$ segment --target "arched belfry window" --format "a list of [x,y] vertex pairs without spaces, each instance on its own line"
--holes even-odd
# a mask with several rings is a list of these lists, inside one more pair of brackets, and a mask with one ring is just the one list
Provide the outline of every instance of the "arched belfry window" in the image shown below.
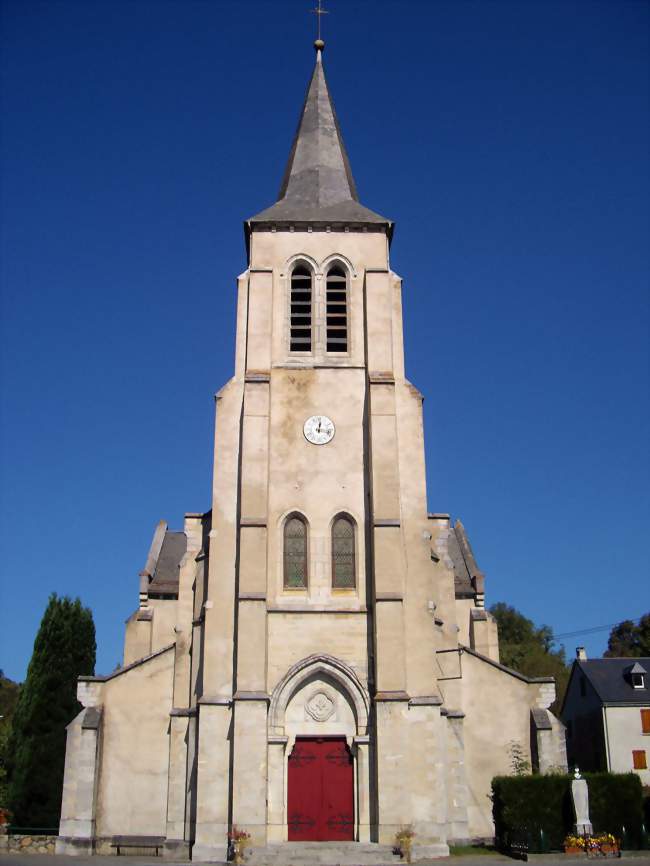
[[356,587],[355,555],[355,528],[352,519],[346,515],[339,515],[334,521],[332,527],[332,586],[336,589],[352,589]]
[[327,308],[326,339],[327,352],[348,352],[348,289],[346,273],[340,265],[333,265],[328,272],[326,280],[326,304]]
[[302,516],[294,514],[288,517],[284,525],[284,587],[291,589],[307,588],[308,572],[308,566],[307,527],[306,522]]
[[292,270],[290,290],[291,294],[290,301],[290,352],[312,352],[312,308],[313,282],[311,270],[305,264],[299,264]]

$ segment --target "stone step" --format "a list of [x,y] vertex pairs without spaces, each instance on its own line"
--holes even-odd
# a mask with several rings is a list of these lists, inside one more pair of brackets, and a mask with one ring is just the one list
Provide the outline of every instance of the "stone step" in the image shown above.
[[[393,853],[393,846],[373,843],[339,842],[288,842],[280,844],[270,844],[263,848],[250,848],[246,850],[244,862],[249,866],[386,866],[403,862],[398,855]],[[428,845],[418,850],[418,846],[413,847],[413,863],[419,859],[448,856],[449,848],[441,843],[436,845]]]

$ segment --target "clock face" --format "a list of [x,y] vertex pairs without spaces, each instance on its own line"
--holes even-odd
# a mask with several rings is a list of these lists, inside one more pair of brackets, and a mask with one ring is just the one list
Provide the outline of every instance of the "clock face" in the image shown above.
[[335,430],[334,424],[331,419],[323,415],[315,415],[307,419],[304,424],[303,431],[305,437],[311,444],[321,445],[329,443],[334,436]]

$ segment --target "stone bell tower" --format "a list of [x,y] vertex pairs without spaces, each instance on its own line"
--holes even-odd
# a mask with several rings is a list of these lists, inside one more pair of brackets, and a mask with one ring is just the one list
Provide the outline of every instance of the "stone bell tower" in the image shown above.
[[[324,73],[321,41],[277,202],[245,223],[249,267],[238,279],[235,375],[217,394],[214,472],[211,511],[187,514],[182,532],[159,523],[140,580],[140,605],[127,624],[123,667],[107,676],[80,678],[78,695],[85,708],[69,726],[59,852],[106,853],[129,846],[199,861],[224,861],[234,826],[249,834],[255,864],[285,862],[286,845],[301,846],[301,862],[329,862],[391,862],[396,832],[410,824],[416,857],[448,854],[448,841],[491,837],[490,779],[509,770],[508,747],[514,740],[540,769],[563,764],[561,725],[546,710],[555,696],[552,678],[529,679],[500,665],[496,624],[484,607],[484,582],[461,523],[427,511],[421,393],[405,378],[400,279],[389,266],[393,222],[360,204]],[[316,850],[318,841],[353,847]]]
[[[316,734],[345,736],[356,780],[350,794],[349,839],[391,842],[399,826],[413,822],[419,843],[446,851],[445,729],[434,668],[436,637],[432,615],[433,600],[442,601],[431,556],[426,503],[421,396],[404,376],[400,278],[390,270],[389,251],[394,223],[360,204],[323,69],[321,44],[317,44],[316,61],[277,202],[245,223],[250,266],[240,278],[235,376],[218,395],[210,561],[203,628],[195,858],[212,856],[214,841],[225,839],[229,818],[252,834],[254,845],[303,837],[291,824],[292,749]],[[330,718],[318,721],[309,702],[313,693],[326,708],[340,704]],[[306,685],[292,691],[292,671],[296,670]],[[288,676],[287,696],[276,701],[278,688]],[[232,803],[228,798],[229,767],[232,772]]]

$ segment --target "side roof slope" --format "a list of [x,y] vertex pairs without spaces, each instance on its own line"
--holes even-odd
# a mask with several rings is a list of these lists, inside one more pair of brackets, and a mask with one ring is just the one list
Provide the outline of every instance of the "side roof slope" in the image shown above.
[[[618,704],[629,703],[633,704],[650,703],[650,658],[609,658],[581,660],[575,660],[576,667],[586,676],[602,702],[606,704]],[[629,674],[635,664],[640,664],[647,673],[645,680],[645,688],[633,688]]]

